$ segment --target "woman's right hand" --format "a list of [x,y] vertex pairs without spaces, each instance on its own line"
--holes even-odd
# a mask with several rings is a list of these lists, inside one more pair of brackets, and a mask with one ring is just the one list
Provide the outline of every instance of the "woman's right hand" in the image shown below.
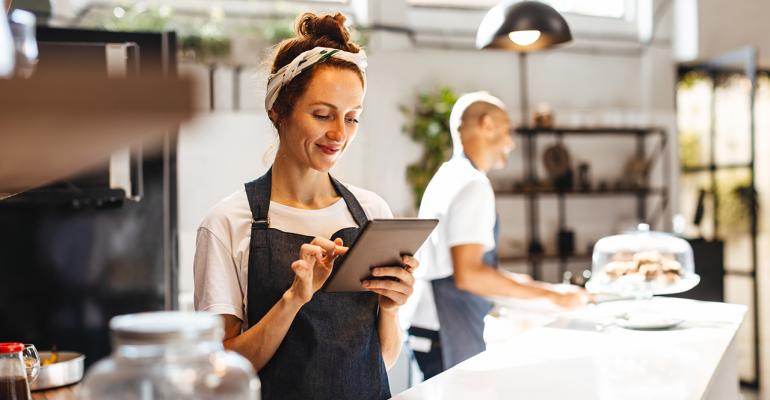
[[298,260],[292,263],[291,267],[295,274],[292,285],[288,291],[303,304],[309,302],[315,292],[321,288],[330,275],[334,261],[338,256],[343,255],[348,251],[348,248],[343,246],[343,241],[339,238],[333,241],[323,238],[317,237],[308,244],[303,244],[300,250],[300,256]]

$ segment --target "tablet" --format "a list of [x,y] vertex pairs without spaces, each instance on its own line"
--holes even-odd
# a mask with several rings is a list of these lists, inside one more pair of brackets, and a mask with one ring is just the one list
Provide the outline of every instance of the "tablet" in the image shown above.
[[383,266],[402,266],[401,255],[412,255],[418,250],[431,234],[438,223],[438,219],[375,219],[368,221],[355,242],[350,247],[346,255],[336,261],[331,275],[323,287],[323,291],[332,293],[337,292],[358,292],[367,290],[361,286],[362,281],[372,278],[370,271],[372,267]]

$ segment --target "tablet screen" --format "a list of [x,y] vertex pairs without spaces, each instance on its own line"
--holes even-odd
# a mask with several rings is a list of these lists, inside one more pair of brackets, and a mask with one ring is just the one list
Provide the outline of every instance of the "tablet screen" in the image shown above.
[[361,286],[361,282],[371,277],[370,271],[372,267],[383,266],[402,266],[401,255],[414,255],[427,239],[438,224],[438,219],[376,219],[368,221],[363,230],[344,257],[335,264],[332,274],[328,279],[323,289],[326,292],[353,292],[366,291]]

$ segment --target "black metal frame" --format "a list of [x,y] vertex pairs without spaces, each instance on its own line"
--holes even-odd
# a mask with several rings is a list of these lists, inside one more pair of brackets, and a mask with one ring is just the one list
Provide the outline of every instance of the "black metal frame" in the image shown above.
[[[715,121],[716,117],[714,95],[716,84],[712,88],[709,161],[706,165],[683,168],[681,174],[694,174],[708,172],[711,185],[713,235],[715,239],[719,237],[718,200],[717,196],[718,188],[717,174],[721,171],[739,169],[747,169],[751,175],[749,185],[752,193],[756,194],[755,175],[756,138],[755,125],[755,98],[758,72],[770,75],[770,70],[758,70],[757,65],[757,53],[755,48],[747,47],[724,55],[704,64],[686,65],[679,66],[678,71],[679,78],[690,72],[697,71],[707,74],[715,82],[720,75],[735,73],[743,73],[751,80],[750,101],[750,157],[747,163],[719,165],[715,161],[715,148],[714,144],[716,136]],[[757,274],[758,258],[758,221],[757,208],[754,203],[750,209],[749,218],[751,241],[751,271],[732,271],[725,265],[724,276],[737,276],[750,278],[752,282],[752,288],[754,332],[752,332],[754,341],[754,360],[755,378],[754,382],[741,380],[742,385],[755,388],[759,388],[761,377],[761,346],[759,329],[760,323]],[[736,64],[745,64],[745,69],[734,68]]]

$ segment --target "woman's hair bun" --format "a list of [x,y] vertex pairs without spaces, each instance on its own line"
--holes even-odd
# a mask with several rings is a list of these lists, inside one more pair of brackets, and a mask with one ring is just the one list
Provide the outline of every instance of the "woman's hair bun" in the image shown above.
[[316,39],[325,38],[345,47],[349,40],[349,33],[345,26],[346,17],[342,14],[338,13],[331,15],[317,15],[313,13],[303,13],[297,20],[295,30],[300,38]]

